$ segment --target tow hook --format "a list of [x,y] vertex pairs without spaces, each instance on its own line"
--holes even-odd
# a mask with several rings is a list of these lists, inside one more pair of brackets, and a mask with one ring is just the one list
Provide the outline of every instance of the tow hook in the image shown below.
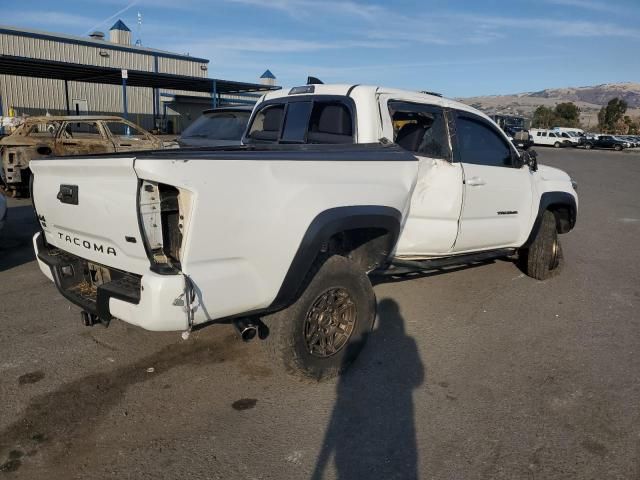
[[105,321],[101,319],[96,315],[83,310],[81,313],[81,321],[84,326],[91,327],[97,324],[101,324],[107,328],[109,324],[109,321]]

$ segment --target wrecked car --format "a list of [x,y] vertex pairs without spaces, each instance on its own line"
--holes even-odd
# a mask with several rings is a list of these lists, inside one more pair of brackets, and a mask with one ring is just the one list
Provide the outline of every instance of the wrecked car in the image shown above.
[[40,116],[27,118],[11,135],[0,139],[0,154],[2,161],[1,178],[9,194],[16,196],[28,192],[30,173],[29,160],[51,156],[64,156],[160,149],[164,147],[162,141],[137,125],[122,118],[114,116]]

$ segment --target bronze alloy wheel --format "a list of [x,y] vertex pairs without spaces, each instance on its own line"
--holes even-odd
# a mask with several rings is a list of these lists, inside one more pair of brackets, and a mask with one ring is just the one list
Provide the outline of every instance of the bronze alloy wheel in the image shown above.
[[344,348],[355,328],[357,317],[356,306],[348,291],[343,288],[331,288],[317,297],[306,315],[304,327],[304,337],[307,349],[310,354],[317,357],[324,358],[334,355]]

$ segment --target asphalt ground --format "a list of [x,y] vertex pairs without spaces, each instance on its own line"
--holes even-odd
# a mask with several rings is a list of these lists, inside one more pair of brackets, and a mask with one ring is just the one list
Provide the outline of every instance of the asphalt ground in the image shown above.
[[319,384],[292,379],[267,362],[260,342],[245,344],[236,339],[231,326],[212,326],[195,333],[185,342],[178,333],[152,333],[115,321],[109,328],[80,326],[79,309],[64,300],[35,266],[29,238],[36,227],[28,202],[11,200],[10,219],[0,241],[0,478],[47,479],[442,479],[640,479],[640,255],[640,154],[599,151],[558,150],[538,148],[540,162],[563,168],[579,183],[580,209],[576,230],[561,238],[566,262],[560,275],[542,283],[524,276],[510,260],[445,273],[376,285],[380,313],[368,345],[354,366],[340,379]]

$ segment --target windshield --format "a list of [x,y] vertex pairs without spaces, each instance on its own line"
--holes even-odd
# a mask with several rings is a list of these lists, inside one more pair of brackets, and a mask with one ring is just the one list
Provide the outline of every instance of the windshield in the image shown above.
[[238,112],[217,112],[204,114],[199,118],[183,132],[182,138],[204,138],[218,140],[240,140],[243,134],[249,119],[251,111],[240,111]]

